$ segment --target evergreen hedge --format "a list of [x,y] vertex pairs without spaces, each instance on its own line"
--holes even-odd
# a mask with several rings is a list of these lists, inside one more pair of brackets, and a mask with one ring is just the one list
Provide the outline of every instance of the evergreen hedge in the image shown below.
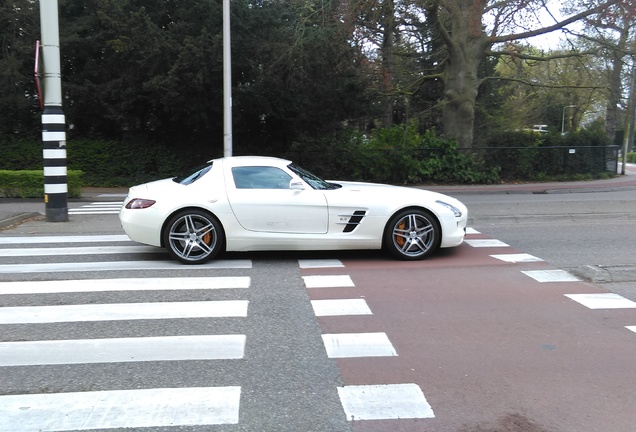
[[[0,197],[11,198],[44,198],[44,174],[43,170],[24,170],[16,171],[0,170]],[[81,182],[82,171],[74,170],[67,170],[68,198],[79,198],[81,194],[82,180]]]

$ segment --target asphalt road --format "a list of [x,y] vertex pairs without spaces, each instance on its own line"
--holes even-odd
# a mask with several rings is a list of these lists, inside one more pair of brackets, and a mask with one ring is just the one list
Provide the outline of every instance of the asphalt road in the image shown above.
[[461,194],[455,195],[469,206],[471,217],[471,226],[528,253],[540,257],[558,267],[572,272],[611,291],[616,292],[636,300],[636,233],[636,189],[618,191],[540,194],[521,193],[517,194]]
[[471,210],[471,228],[465,244],[417,263],[397,262],[378,252],[230,254],[205,266],[184,266],[170,261],[164,252],[126,242],[115,214],[72,215],[70,223],[52,224],[37,219],[0,232],[0,389],[0,432],[59,430],[265,432],[387,432],[632,432],[636,419],[632,406],[636,396],[633,360],[636,356],[636,304],[606,291],[630,291],[631,282],[593,282],[580,276],[591,267],[618,277],[618,268],[632,268],[631,249],[616,246],[631,232],[633,192],[531,195],[456,194]]

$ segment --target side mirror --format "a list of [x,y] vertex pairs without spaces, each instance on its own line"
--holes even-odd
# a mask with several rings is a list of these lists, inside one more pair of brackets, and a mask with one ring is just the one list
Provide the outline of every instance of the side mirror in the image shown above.
[[303,182],[298,180],[291,180],[290,183],[289,188],[293,190],[304,190],[305,188],[305,186]]

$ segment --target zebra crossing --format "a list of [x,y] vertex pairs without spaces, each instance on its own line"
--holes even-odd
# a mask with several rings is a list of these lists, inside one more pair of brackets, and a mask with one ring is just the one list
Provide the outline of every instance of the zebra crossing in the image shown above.
[[[159,255],[160,249],[137,246],[121,235],[83,235],[79,236],[0,237],[0,432],[50,431],[176,427],[210,431],[257,430],[350,431],[356,421],[397,421],[409,418],[423,422],[436,417],[435,407],[427,398],[427,388],[415,382],[392,380],[390,371],[381,382],[342,382],[329,370],[336,367],[334,361],[399,358],[401,351],[392,341],[394,335],[380,327],[368,332],[340,332],[295,324],[284,330],[277,314],[312,315],[308,321],[358,317],[359,321],[375,316],[366,299],[347,291],[360,288],[339,259],[304,259],[285,263],[289,272],[272,271],[279,282],[262,281],[251,259],[218,260],[201,266],[183,266]],[[483,248],[490,257],[506,264],[541,263],[542,259],[521,253],[500,253],[509,246],[492,239],[478,239],[479,233],[471,231],[466,243],[472,248]],[[636,309],[636,303],[612,293],[565,294],[568,299],[591,309]],[[567,271],[549,269],[521,271],[539,283],[579,281]],[[303,405],[303,410],[327,406],[318,422],[313,417],[299,425],[283,403]],[[297,274],[299,278],[270,305],[263,302],[278,285]],[[316,338],[318,351],[293,353],[299,340]],[[306,309],[295,303],[275,303],[301,291],[308,294]],[[338,296],[312,295],[336,289]],[[258,338],[266,333],[270,340],[261,346]],[[282,360],[288,351],[299,359]],[[625,325],[626,330],[636,334],[636,325]],[[284,416],[291,426],[278,426]],[[246,323],[257,316],[260,320],[254,325]],[[262,416],[271,411],[270,424]],[[330,426],[321,426],[328,415]],[[310,375],[315,384],[303,382]],[[291,372],[292,365],[305,371]],[[330,372],[328,380],[319,374]],[[125,375],[131,381],[115,379]],[[79,259],[91,255],[89,262]],[[488,248],[498,248],[493,255]]]
[[86,204],[76,208],[68,208],[68,215],[87,215],[110,214],[118,214],[122,206],[123,202],[121,201],[99,201]]
[[[205,427],[239,425],[244,407],[244,387],[240,379],[223,380],[223,385],[166,386],[161,383],[147,383],[145,388],[128,387],[119,383],[88,391],[62,385],[42,392],[5,379],[18,370],[36,377],[44,374],[55,382],[55,376],[44,372],[52,368],[64,368],[59,380],[75,368],[140,365],[204,362],[240,362],[246,360],[246,351],[255,341],[244,332],[199,332],[202,321],[247,320],[250,316],[249,292],[253,291],[252,261],[248,259],[219,260],[198,266],[183,266],[169,259],[120,259],[136,255],[163,252],[159,249],[135,245],[121,235],[0,237],[0,328],[2,336],[0,340],[0,432],[87,430],[116,428]],[[334,385],[326,392],[337,401],[336,414],[338,419],[332,430],[350,430],[352,420],[371,419],[427,418],[433,415],[422,391],[413,382],[391,385]],[[385,333],[316,335],[322,346],[321,363],[330,359],[398,355]],[[362,299],[311,302],[310,309],[318,316],[372,313]],[[300,288],[340,285],[354,286],[349,276],[322,277],[305,277]],[[312,265],[344,267],[339,260],[299,261],[295,270]],[[184,331],[152,333],[160,322],[172,323],[176,320]],[[161,291],[178,298],[173,301],[148,299]],[[154,277],[134,277],[135,271],[154,272]],[[116,335],[111,329],[125,327],[132,334]],[[105,334],[91,335],[91,325],[99,326]],[[83,256],[99,257],[99,261],[80,261]],[[51,333],[58,328],[66,329],[70,334]],[[188,321],[197,322],[196,328],[189,329]],[[17,298],[21,299],[19,306],[10,303]],[[114,271],[125,277],[111,277]],[[198,293],[197,299],[190,298],[190,293]],[[388,401],[379,407],[378,399]],[[124,301],[131,294],[135,301]],[[297,430],[293,426],[279,430]]]
[[[160,249],[133,245],[125,235],[88,236],[0,237],[0,302],[0,328],[5,329],[0,346],[0,374],[5,377],[25,368],[38,376],[40,368],[62,367],[67,368],[95,365],[149,364],[153,362],[236,361],[244,358],[247,340],[244,334],[210,334],[206,333],[109,337],[83,337],[31,338],[28,330],[36,331],[44,326],[59,326],[76,331],[90,323],[134,326],[138,323],[150,323],[210,319],[243,319],[247,317],[249,301],[236,294],[234,299],[195,301],[163,301],[105,302],[69,304],[38,304],[37,298],[67,295],[126,294],[133,293],[246,291],[251,285],[251,276],[198,276],[212,269],[251,269],[250,260],[222,261],[191,271],[192,276],[176,277],[170,273],[177,266],[168,260],[110,260],[111,256],[160,252]],[[241,385],[187,387],[114,388],[96,391],[20,392],[5,388],[0,396],[0,431],[13,432],[47,430],[51,431],[233,424],[238,424]],[[74,272],[91,272],[94,276],[105,270],[129,270],[162,271],[166,277],[140,277],[76,279]],[[101,257],[103,262],[36,262],[45,258],[75,258],[88,255]],[[11,306],[4,299],[29,298],[34,305]],[[64,279],[36,280],[43,276],[62,273]],[[29,280],[8,281],[18,274],[29,275]],[[25,334],[14,334],[15,327],[27,329]],[[15,262],[27,257],[28,263]]]
[[[30,338],[29,330],[36,331],[44,326],[59,326],[76,331],[90,323],[135,325],[141,323],[177,320],[246,318],[249,300],[239,299],[195,301],[104,302],[69,304],[37,304],[40,296],[80,295],[102,293],[143,293],[203,291],[212,292],[249,289],[252,279],[248,276],[197,276],[205,270],[227,268],[250,269],[252,263],[248,260],[227,263],[221,262],[197,270],[189,277],[112,278],[74,279],[74,272],[88,272],[137,270],[169,272],[176,267],[170,261],[108,260],[112,255],[151,253],[161,250],[133,245],[125,236],[115,235],[89,236],[1,237],[0,263],[0,328],[5,329],[0,346],[0,376],[9,377],[13,371],[26,369],[38,377],[41,368],[61,367],[68,368],[95,365],[147,364],[151,362],[234,361],[244,358],[246,339],[245,334],[187,334],[108,337],[88,337]],[[228,386],[117,388],[96,391],[18,392],[6,387],[0,396],[0,431],[12,432],[48,430],[52,431],[234,424],[238,424],[241,385]],[[98,256],[107,260],[96,262],[32,262],[43,258],[88,256]],[[36,305],[10,306],[4,298],[27,298]],[[60,274],[66,279],[38,280],[39,275]],[[7,281],[19,274],[30,276],[29,280]],[[24,334],[14,333],[15,328],[28,329]],[[15,263],[20,258],[29,258],[29,263]],[[46,373],[46,379],[55,379]]]

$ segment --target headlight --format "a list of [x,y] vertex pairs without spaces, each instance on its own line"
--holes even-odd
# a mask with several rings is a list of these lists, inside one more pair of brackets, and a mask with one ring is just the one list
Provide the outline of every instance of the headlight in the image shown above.
[[461,210],[450,204],[439,200],[435,202],[447,208],[453,212],[455,216],[456,217],[460,217],[463,215],[462,214]]

